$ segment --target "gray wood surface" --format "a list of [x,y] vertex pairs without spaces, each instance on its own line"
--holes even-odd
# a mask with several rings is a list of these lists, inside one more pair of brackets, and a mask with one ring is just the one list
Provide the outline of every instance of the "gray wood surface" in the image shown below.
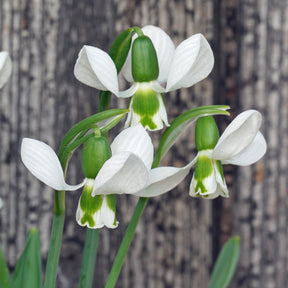
[[[229,166],[225,167],[225,173],[230,192],[230,199],[203,200],[189,198],[188,191],[191,175],[175,189],[168,194],[150,200],[141,220],[118,282],[117,287],[154,288],[207,287],[212,264],[223,243],[232,235],[241,235],[241,254],[237,271],[230,288],[278,288],[287,286],[287,263],[288,257],[287,220],[288,98],[288,0],[282,0],[215,0],[151,0],[147,1],[51,0],[0,0],[0,50],[10,51],[13,62],[13,73],[7,85],[0,92],[0,195],[5,203],[0,212],[0,241],[9,265],[12,270],[23,247],[28,229],[36,226],[40,231],[43,257],[45,265],[49,243],[52,216],[53,192],[30,175],[20,161],[19,150],[22,137],[32,137],[46,142],[57,149],[64,134],[73,124],[97,111],[97,91],[78,82],[73,75],[73,68],[80,48],[86,43],[107,50],[117,34],[131,26],[158,25],[169,34],[176,45],[194,33],[202,32],[211,43],[215,56],[215,66],[210,77],[190,88],[164,95],[170,121],[182,112],[199,105],[214,104],[229,104],[232,108],[232,118],[241,111],[252,108],[260,110],[264,117],[262,130],[268,142],[268,149],[266,157],[251,167],[240,168]],[[75,223],[75,213],[80,191],[67,193],[67,214],[57,288],[77,287],[85,230]],[[121,226],[115,230],[103,229],[101,232],[94,287],[103,287],[116,252],[138,199],[132,196],[117,197],[117,216]],[[186,133],[163,161],[163,165],[183,165],[193,158],[194,153],[192,129]],[[79,182],[82,178],[78,152],[69,167],[69,183]],[[127,100],[120,100],[113,96],[112,107],[127,107]],[[222,130],[230,122],[219,117]],[[154,133],[154,139],[156,144],[160,134]]]

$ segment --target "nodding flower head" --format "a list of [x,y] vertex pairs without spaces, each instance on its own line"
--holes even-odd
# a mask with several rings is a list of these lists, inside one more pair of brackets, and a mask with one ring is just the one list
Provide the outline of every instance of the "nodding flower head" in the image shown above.
[[170,37],[161,29],[154,26],[150,25],[142,28],[143,35],[134,35],[132,46],[125,63],[121,71],[125,79],[131,83],[130,89],[123,91],[119,91],[119,87],[117,75],[117,70],[113,61],[107,53],[98,48],[89,46],[84,46],[80,52],[74,69],[74,73],[77,79],[87,85],[101,90],[110,91],[118,97],[132,97],[130,103],[130,112],[124,127],[136,125],[140,122],[147,130],[157,130],[162,129],[164,125],[169,126],[166,110],[162,94],[166,92],[177,90],[177,89],[190,87],[208,76],[212,69],[214,64],[214,57],[209,44],[202,34],[196,34],[188,38],[178,45],[176,49]]
[[267,146],[264,137],[259,131],[262,119],[261,115],[258,111],[252,110],[247,110],[236,117],[226,129],[220,138],[217,126],[212,116],[199,118],[196,123],[195,134],[196,147],[198,151],[195,169],[190,187],[190,195],[194,197],[201,196],[205,198],[212,199],[219,196],[228,197],[228,191],[223,172],[222,164],[231,164],[243,166],[250,165],[256,162],[265,154]]

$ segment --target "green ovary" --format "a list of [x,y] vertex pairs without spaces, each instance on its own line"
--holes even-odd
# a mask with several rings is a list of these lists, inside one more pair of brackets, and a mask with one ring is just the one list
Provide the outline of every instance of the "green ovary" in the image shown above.
[[148,126],[151,130],[158,128],[156,124],[153,120],[153,116],[159,111],[159,102],[157,93],[151,89],[144,89],[146,90],[139,89],[135,94],[133,97],[133,101],[132,106],[133,112],[139,115],[141,124],[142,124],[144,128]]
[[206,156],[200,156],[198,159],[195,169],[194,176],[195,182],[197,183],[195,189],[196,193],[199,189],[201,190],[201,194],[203,194],[208,191],[207,190],[203,183],[203,180],[208,177],[213,173],[212,161]]

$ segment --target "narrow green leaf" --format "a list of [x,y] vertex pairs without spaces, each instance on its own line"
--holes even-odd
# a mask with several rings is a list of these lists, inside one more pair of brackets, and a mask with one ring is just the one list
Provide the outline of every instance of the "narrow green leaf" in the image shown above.
[[80,133],[84,130],[91,127],[90,125],[93,124],[97,125],[100,129],[105,129],[103,130],[107,131],[107,126],[110,129],[116,125],[125,115],[129,110],[127,109],[112,109],[114,110],[110,110],[98,113],[87,118],[79,122],[75,125],[67,132],[62,141],[59,150],[58,155],[60,159],[61,155],[65,149],[78,135]]
[[42,264],[41,255],[39,234],[37,229],[31,229],[28,234],[26,242],[25,247],[16,265],[13,277],[12,288],[23,288],[27,287],[32,288],[38,288],[42,287]]
[[132,40],[133,28],[129,28],[123,32],[115,39],[110,48],[108,53],[114,62],[117,70],[117,73],[119,73],[125,62],[130,49],[131,44]]
[[234,273],[238,261],[240,249],[240,236],[236,236],[229,239],[223,247],[216,261],[209,284],[208,288],[226,288],[230,282]]
[[169,127],[165,131],[162,136],[159,143],[158,149],[154,158],[153,167],[157,167],[163,157],[168,151],[182,133],[193,123],[200,117],[211,115],[230,115],[226,110],[231,107],[224,105],[213,105],[211,106],[204,106],[192,109],[185,112],[173,120]]
[[[117,70],[117,73],[119,73],[123,66],[125,62],[130,49],[131,44],[132,40],[133,28],[129,28],[123,32],[115,39],[110,48],[108,53],[114,62]],[[111,99],[111,92],[109,91],[100,91],[99,96],[99,98],[98,111],[101,112],[106,110],[110,108],[109,107]]]
[[3,253],[1,247],[0,248],[0,287],[3,288],[10,288],[11,286],[11,281],[9,272]]

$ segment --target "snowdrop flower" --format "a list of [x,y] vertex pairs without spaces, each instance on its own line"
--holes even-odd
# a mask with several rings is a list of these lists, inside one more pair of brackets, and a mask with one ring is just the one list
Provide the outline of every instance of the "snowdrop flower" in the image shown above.
[[[207,77],[213,68],[214,62],[214,58],[213,53],[206,39],[200,34],[196,34],[183,41],[176,49],[170,37],[161,29],[154,26],[150,25],[142,28],[143,35],[134,36],[132,46],[122,70],[125,79],[131,83],[131,87],[127,90],[123,91],[119,91],[117,75],[117,71],[113,61],[107,53],[98,48],[89,46],[84,46],[80,52],[74,70],[75,77],[80,81],[89,86],[106,91],[110,91],[118,97],[123,98],[132,97],[130,103],[130,112],[124,127],[127,127],[136,125],[140,122],[146,129],[153,130],[158,130],[163,128],[163,124],[169,127],[165,105],[161,93],[172,91],[182,88],[191,86]],[[165,88],[162,86],[166,83]]]
[[[153,158],[153,145],[150,137],[141,124],[123,130],[116,138],[111,145],[111,157],[103,165],[94,179],[86,177],[84,181],[78,185],[68,185],[65,181],[63,172],[58,157],[51,147],[44,143],[33,139],[24,138],[21,147],[21,155],[23,163],[34,176],[49,186],[56,190],[75,190],[85,185],[81,198],[79,202],[76,217],[78,224],[87,226],[93,228],[99,228],[104,225],[110,228],[116,228],[118,223],[115,220],[115,204],[112,198],[113,194],[131,194],[143,197],[151,197],[160,195],[172,189],[182,181],[190,171],[191,164],[181,168],[171,167],[160,167],[151,169]],[[84,210],[83,207],[89,207]],[[92,199],[97,196],[96,200]]]
[[247,110],[236,117],[226,129],[220,138],[217,126],[213,118],[209,116],[200,118],[197,121],[195,129],[195,139],[198,152],[196,165],[190,188],[190,195],[196,197],[201,196],[205,198],[212,199],[219,196],[228,197],[228,191],[223,172],[222,164],[232,164],[242,166],[250,165],[256,162],[265,154],[267,146],[264,137],[259,131],[262,119],[261,115],[258,111],[252,110]]
[[0,90],[8,80],[9,76],[10,77],[12,70],[12,65],[11,60],[8,53],[9,52],[3,51],[1,52],[0,53]]

